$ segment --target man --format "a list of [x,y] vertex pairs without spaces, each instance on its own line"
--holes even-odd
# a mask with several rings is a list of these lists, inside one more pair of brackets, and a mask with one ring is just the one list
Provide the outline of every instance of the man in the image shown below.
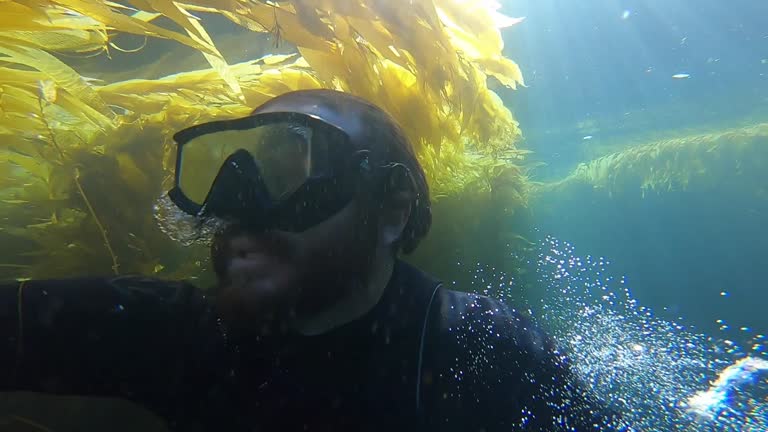
[[333,90],[292,91],[269,101],[245,118],[201,124],[177,133],[176,185],[167,195],[179,209],[203,223],[220,226],[212,242],[212,262],[219,282],[210,299],[188,284],[137,277],[37,281],[1,286],[0,300],[0,389],[123,397],[142,404],[164,418],[174,430],[257,431],[267,430],[380,431],[411,430],[459,431],[607,429],[616,421],[596,404],[571,375],[564,357],[527,318],[494,299],[447,290],[437,281],[399,260],[397,255],[414,250],[432,222],[426,178],[401,130],[384,112],[361,99]]

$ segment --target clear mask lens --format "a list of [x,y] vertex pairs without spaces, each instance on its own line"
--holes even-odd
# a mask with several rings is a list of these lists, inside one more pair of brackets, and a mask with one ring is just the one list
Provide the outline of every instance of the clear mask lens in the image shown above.
[[199,205],[203,204],[215,180],[220,168],[229,157],[240,150],[245,150],[251,155],[259,170],[262,181],[272,199],[279,200],[291,194],[297,189],[310,177],[325,169],[325,164],[319,164],[316,153],[320,150],[313,140],[313,131],[308,127],[287,122],[264,125],[247,129],[218,131],[198,136],[185,143],[182,149],[180,165],[179,187],[190,200]]

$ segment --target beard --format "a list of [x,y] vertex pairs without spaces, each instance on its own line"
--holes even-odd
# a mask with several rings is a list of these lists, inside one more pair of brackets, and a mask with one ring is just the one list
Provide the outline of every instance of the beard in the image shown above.
[[346,210],[313,228],[301,233],[247,228],[237,224],[231,224],[215,236],[211,255],[218,282],[216,299],[220,315],[232,329],[259,329],[263,332],[288,327],[293,319],[312,315],[337,302],[352,290],[364,287],[369,281],[377,238],[377,225],[367,213],[354,208],[351,214]]
[[232,327],[247,327],[251,324],[260,324],[288,316],[292,307],[298,299],[305,277],[302,273],[302,252],[299,242],[289,233],[270,231],[255,233],[242,230],[239,226],[229,227],[215,242],[213,258],[218,277],[217,302],[221,314]]

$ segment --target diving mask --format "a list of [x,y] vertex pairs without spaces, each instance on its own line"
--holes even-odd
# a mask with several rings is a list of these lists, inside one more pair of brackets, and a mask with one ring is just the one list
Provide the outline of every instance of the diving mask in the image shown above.
[[168,195],[175,205],[185,213],[200,218],[216,218],[224,220],[234,220],[242,224],[296,231],[304,230],[323,221],[339,211],[352,200],[356,187],[355,174],[368,169],[366,151],[355,151],[344,131],[313,116],[301,113],[269,112],[233,120],[214,121],[190,127],[175,134],[174,138],[178,145],[176,162],[175,185]]

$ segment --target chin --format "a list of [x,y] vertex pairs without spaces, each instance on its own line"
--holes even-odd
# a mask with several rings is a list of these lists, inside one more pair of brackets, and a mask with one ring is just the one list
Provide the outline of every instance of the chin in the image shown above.
[[230,259],[224,278],[220,278],[220,284],[218,289],[220,306],[223,314],[222,318],[235,321],[251,321],[258,322],[284,314],[291,310],[297,302],[301,292],[299,273],[291,263],[265,254],[259,254],[258,258],[251,258],[247,257]]

